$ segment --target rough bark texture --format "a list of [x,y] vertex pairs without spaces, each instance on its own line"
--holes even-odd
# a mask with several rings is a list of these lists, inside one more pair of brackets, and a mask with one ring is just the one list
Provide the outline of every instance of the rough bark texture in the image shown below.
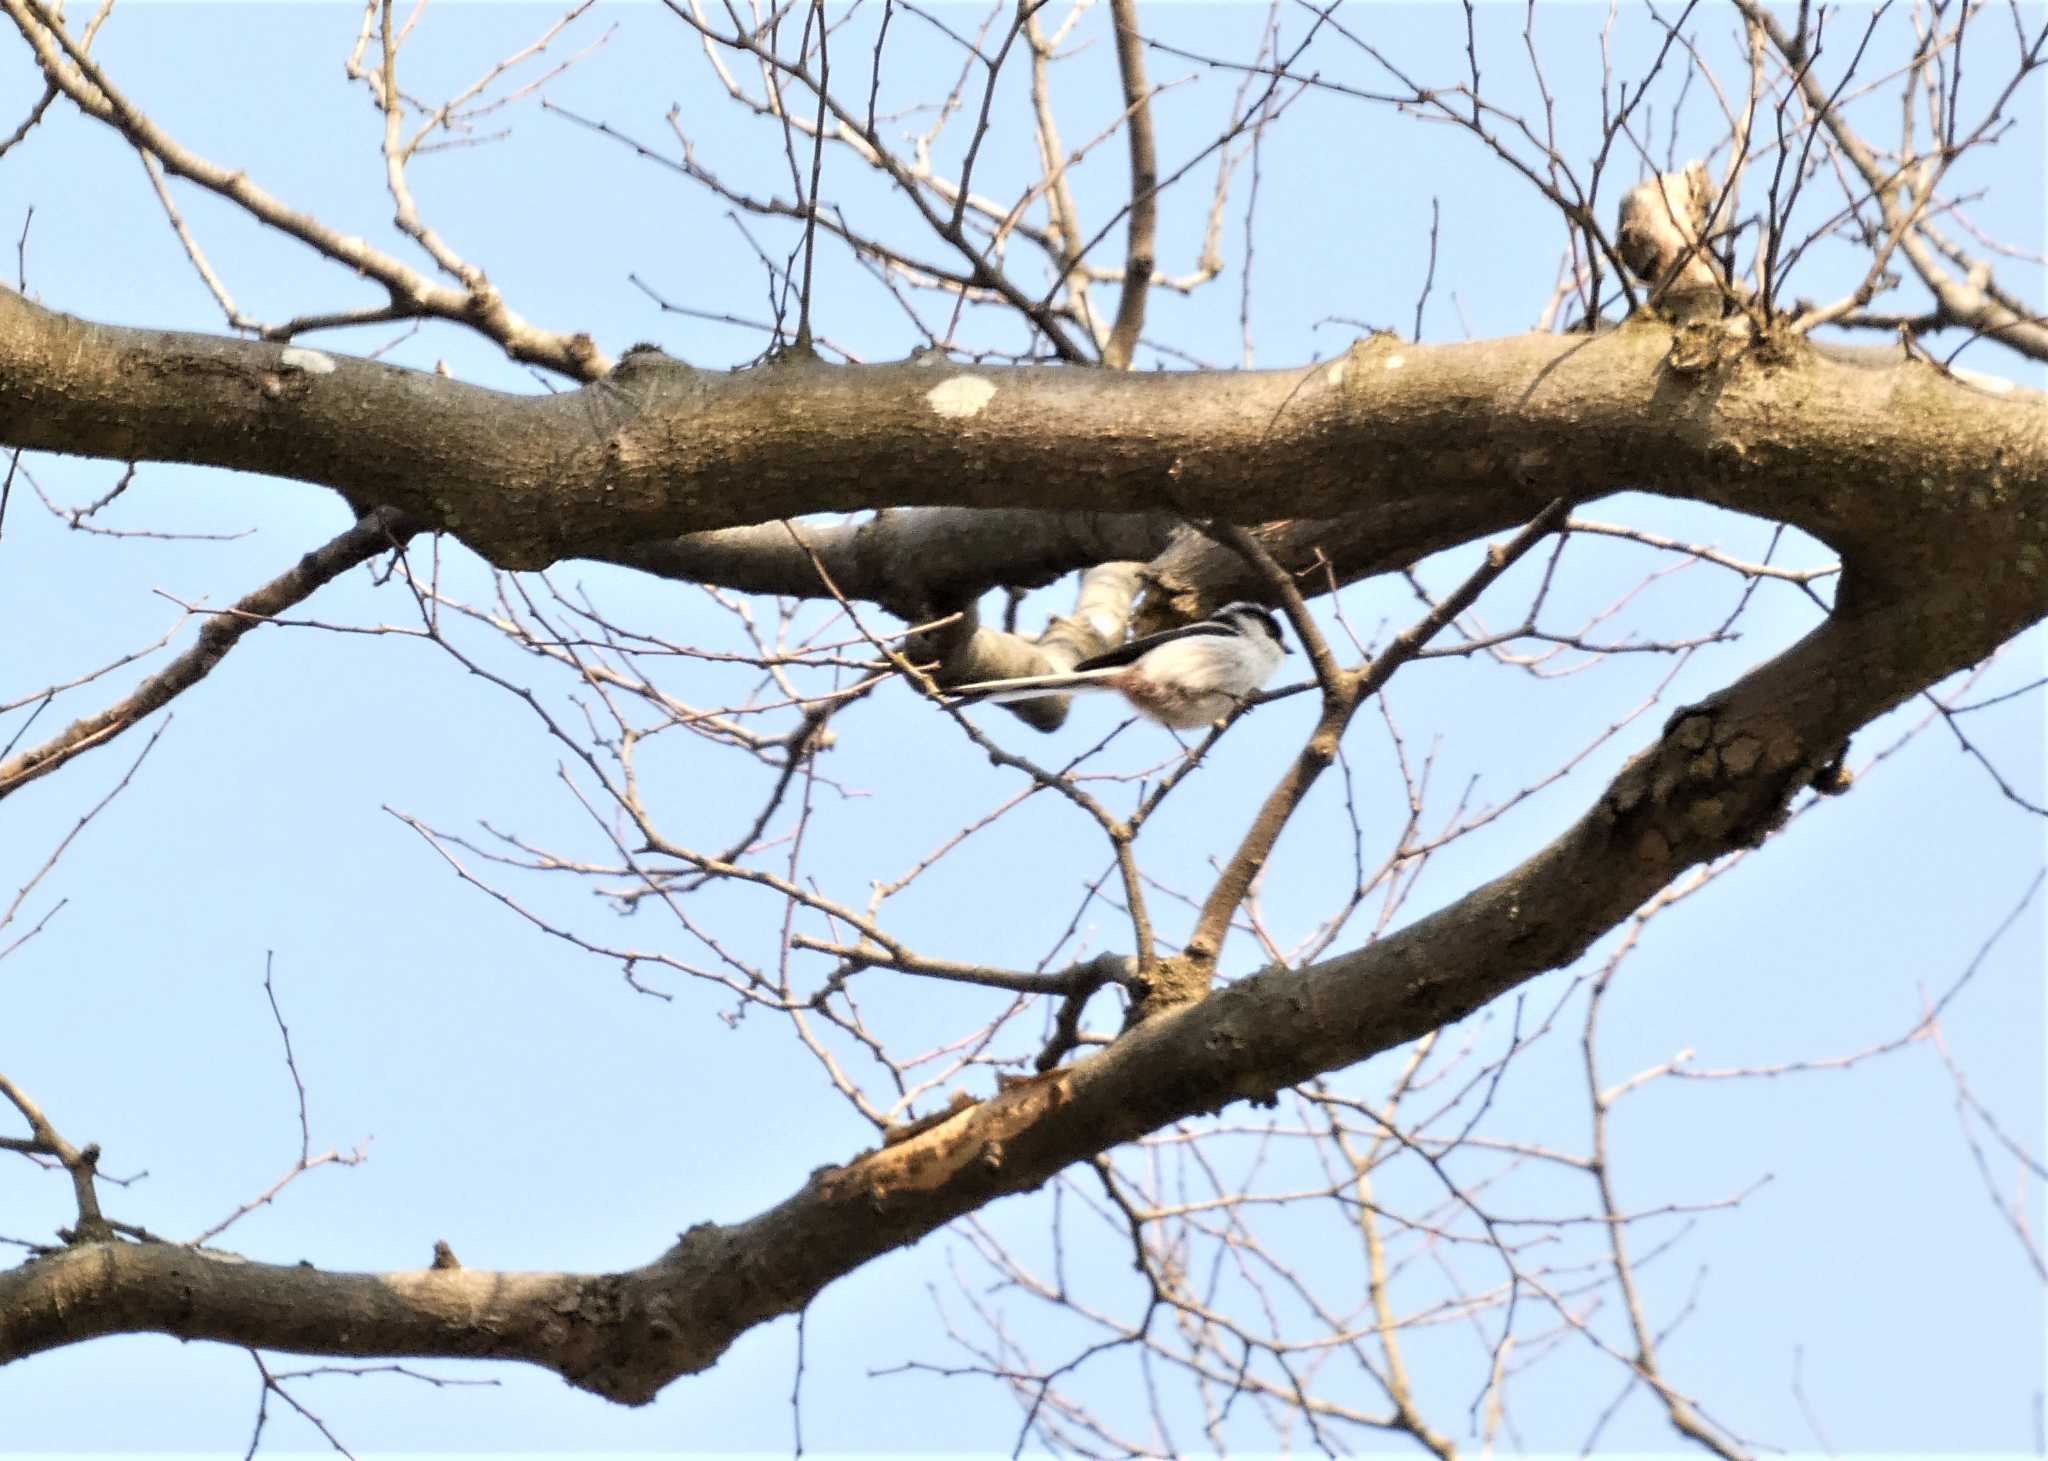
[[[146,1331],[327,1355],[494,1355],[543,1365],[597,1394],[644,1403],[675,1377],[706,1368],[748,1327],[799,1308],[831,1280],[1000,1196],[1037,1187],[1068,1164],[1167,1124],[1346,1065],[1456,1019],[1532,975],[1565,964],[1687,866],[1762,839],[1802,785],[1822,781],[1854,729],[2048,614],[2042,555],[2048,412],[2036,395],[1974,391],[1919,363],[1868,369],[1822,359],[1798,344],[1701,346],[1648,323],[1606,335],[1418,348],[1375,338],[1331,366],[1255,375],[1111,375],[1077,371],[787,365],[729,377],[638,354],[609,382],[553,398],[516,398],[338,356],[288,365],[275,346],[87,326],[0,292],[0,444],[131,458],[210,462],[333,486],[359,505],[391,504],[456,534],[499,563],[523,567],[578,553],[629,558],[652,542],[782,515],[889,505],[1341,519],[1357,525],[1359,560],[1397,562],[1527,516],[1549,498],[1644,487],[1789,521],[1831,543],[1846,560],[1836,611],[1805,640],[1674,720],[1562,837],[1510,872],[1397,934],[1304,971],[1268,970],[1140,1025],[1100,1053],[1010,1089],[901,1142],[816,1173],[780,1205],[737,1225],[699,1224],[647,1267],[614,1275],[506,1274],[457,1269],[369,1276],[265,1265],[163,1244],[84,1244],[0,1274],[0,1361],[115,1332]],[[1299,522],[1276,534],[1306,552],[1317,536]]]
[[[912,364],[840,368],[798,360],[737,374],[696,370],[651,352],[632,353],[609,378],[574,392],[517,397],[418,372],[296,347],[88,324],[0,290],[0,442],[123,460],[168,460],[229,467],[328,486],[361,508],[390,505],[454,535],[503,568],[533,568],[573,556],[613,556],[676,536],[819,512],[937,505],[1115,513],[1173,512],[1243,522],[1382,514],[1384,553],[1414,555],[1526,517],[1556,494],[1582,498],[1627,485],[1790,520],[1849,554],[1910,533],[1939,548],[1955,515],[2039,485],[2048,469],[2048,416],[2038,399],[1976,392],[1915,361],[1875,370],[1824,360],[1800,344],[1718,347],[1716,366],[1677,369],[1671,330],[1648,322],[1596,336],[1536,336],[1423,348],[1373,336],[1338,361],[1302,371],[1136,374]],[[2039,514],[2017,521],[2039,567]]]

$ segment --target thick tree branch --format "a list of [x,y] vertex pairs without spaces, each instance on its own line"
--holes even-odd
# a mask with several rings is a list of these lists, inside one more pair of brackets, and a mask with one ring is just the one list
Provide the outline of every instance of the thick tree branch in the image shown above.
[[694,370],[652,352],[634,352],[610,377],[580,391],[521,398],[371,362],[271,344],[85,324],[0,290],[0,444],[129,460],[173,460],[237,468],[329,486],[362,507],[393,504],[508,568],[612,554],[706,529],[887,504],[1141,513],[1167,509],[1234,522],[1343,517],[1383,529],[1378,555],[1402,562],[1526,517],[1555,495],[1578,500],[1624,486],[1695,499],[1791,522],[1843,551],[1910,572],[1951,563],[1964,540],[1982,540],[2005,565],[2038,564],[2048,513],[2011,511],[2048,482],[2048,409],[2036,394],[1975,391],[1918,362],[1877,369],[1841,365],[1793,340],[1746,348],[1733,338],[1711,369],[1672,365],[1673,333],[1647,321],[1596,337],[1531,336],[1422,348],[1377,335],[1332,364],[1280,372],[1098,373],[1055,368],[838,367],[792,362],[737,375]]
[[670,578],[710,582],[742,591],[812,597],[821,593],[814,553],[845,597],[873,601],[907,622],[925,619],[997,586],[1038,587],[1077,569],[1115,560],[1148,561],[1166,549],[1180,525],[1177,515],[1163,512],[1128,514],[1000,509],[929,508],[879,512],[865,522],[806,526],[800,547],[780,522],[716,530],[591,555]]

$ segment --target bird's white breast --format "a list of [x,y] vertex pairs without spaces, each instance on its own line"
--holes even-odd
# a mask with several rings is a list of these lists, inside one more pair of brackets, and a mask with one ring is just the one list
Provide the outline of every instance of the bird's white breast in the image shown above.
[[1233,710],[1237,703],[1263,686],[1283,658],[1280,647],[1264,635],[1201,636],[1171,641],[1147,653],[1133,668],[1137,672],[1124,687],[1125,694],[1147,716],[1178,729],[1204,726]]

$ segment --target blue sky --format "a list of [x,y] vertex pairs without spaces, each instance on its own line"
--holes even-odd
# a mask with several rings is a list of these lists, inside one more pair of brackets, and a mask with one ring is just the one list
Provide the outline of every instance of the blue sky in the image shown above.
[[[360,1166],[314,1172],[221,1240],[257,1259],[371,1269],[421,1267],[442,1238],[472,1267],[591,1269],[644,1263],[694,1221],[743,1219],[873,1139],[780,1025],[684,979],[660,1002],[461,883],[394,811],[455,832],[489,825],[594,858],[603,846],[557,776],[563,753],[523,707],[418,639],[289,626],[253,634],[175,713],[136,777],[27,906],[64,908],[6,965],[0,1065],[115,1174],[148,1170],[109,1210],[173,1237],[200,1231],[276,1180],[298,1148],[292,1093],[262,989],[267,958],[308,1088],[314,1148],[367,1149]],[[1947,1072],[1925,1042],[1845,1072],[1648,1084],[1615,1116],[1616,1172],[1633,1207],[1710,1203],[1771,1178],[1736,1209],[1707,1212],[1642,1278],[1660,1323],[1693,1306],[1663,1355],[1671,1378],[1754,1441],[1813,1449],[1792,1377],[1839,1449],[2013,1450],[2037,1445],[2043,1362],[2041,1285],[1987,1198]],[[2040,822],[2010,803],[1939,724],[1648,930],[1606,999],[1600,1060],[1608,1084],[1690,1049],[1712,1070],[1837,1057],[1905,1032],[2020,901],[2041,863]],[[1556,279],[1558,234],[1536,196],[1461,134],[1330,95],[1308,95],[1262,147],[1250,315],[1262,367],[1335,354],[1365,321],[1408,330],[1425,273],[1432,198],[1441,217],[1427,341],[1527,329]],[[758,335],[658,312],[627,274],[702,310],[765,310],[760,268],[718,199],[528,101],[505,113],[506,140],[421,161],[414,181],[430,219],[535,323],[723,367],[754,357]],[[145,465],[109,525],[243,537],[177,542],[74,534],[17,487],[0,542],[0,702],[149,642],[178,620],[174,599],[225,603],[348,525],[344,505],[316,488],[234,474]],[[107,70],[179,140],[343,228],[393,248],[371,107],[341,80],[355,8],[124,5],[97,46]],[[753,1450],[789,1444],[794,1324],[747,1334],[714,1370],[626,1412],[528,1370],[419,1361],[419,1370],[497,1385],[439,1389],[399,1377],[323,1378],[297,1390],[355,1450]],[[807,1319],[803,1428],[811,1450],[1009,1450],[1019,1415],[996,1384],[874,1369],[960,1362],[943,1323],[989,1280],[957,1231],[875,1263],[828,1289]],[[0,170],[0,237],[22,231],[30,290],[52,307],[127,326],[222,329],[126,144],[61,104]],[[52,1353],[0,1370],[0,1436],[10,1448],[226,1452],[246,1444],[258,1386],[242,1352],[138,1336]],[[1623,654],[1561,681],[1458,658],[1411,665],[1386,698],[1410,754],[1434,747],[1432,823],[1459,798],[1501,802],[1641,705],[1670,659]],[[1019,786],[894,685],[843,716],[816,807],[807,872],[854,903]],[[1068,808],[1037,798],[906,896],[900,929],[931,954],[1029,966],[1053,947],[1103,854]],[[787,193],[779,136],[731,107],[673,16],[637,5],[599,8],[571,34],[610,42],[543,92],[555,105],[665,145],[671,104],[706,162],[730,182]],[[1665,717],[1797,637],[1819,612],[1790,585],[1764,582],[1734,640],[1696,653],[1661,699],[1554,785],[1428,863],[1402,922],[1496,874],[1566,824]],[[2038,899],[1985,958],[1942,1026],[1973,1093],[2030,1152],[2042,1150],[2042,934]],[[1258,712],[1147,837],[1147,871],[1195,890],[1313,720],[1301,699]],[[1531,983],[1525,1018],[1560,1007],[1558,1038],[1512,1067],[1488,1113],[1496,1137],[1577,1148],[1587,1137],[1575,983],[1615,949],[1611,936],[1581,966]],[[363,284],[187,189],[177,200],[245,310],[266,317],[370,301]],[[135,734],[0,806],[0,886],[18,887],[142,749]],[[407,56],[407,89],[442,97],[546,26],[545,6],[433,7]],[[1283,947],[1325,914],[1350,871],[1345,807],[1333,787],[1287,833],[1264,902]],[[647,790],[669,825],[711,846],[751,819],[764,779],[687,747],[650,756]],[[571,562],[549,572],[623,622],[736,650],[731,622],[692,587]],[[1513,1392],[1523,1445],[1576,1451],[1620,1370],[1568,1350]],[[867,360],[899,358],[918,342],[891,298],[836,252],[820,251],[819,332]],[[1239,361],[1243,219],[1234,211],[1216,284],[1153,306],[1159,338],[1217,365]],[[2040,245],[2039,90],[1981,173],[1975,221],[1996,237]],[[1541,6],[1539,49],[1568,140],[1595,124],[1600,10]],[[1648,639],[1699,632],[1733,609],[1742,580],[1702,564],[1658,580],[1606,628]],[[1578,537],[1548,622],[1571,627],[1675,559]],[[872,1017],[907,1046],[962,1034],[994,1011],[987,994],[872,982]],[[1163,151],[1183,157],[1213,139],[1235,81],[1155,54]],[[1350,12],[1431,78],[1463,79],[1463,23],[1454,7],[1369,6]],[[1760,557],[1770,524],[1629,495],[1583,513]],[[1462,1441],[1476,1373],[1471,1332],[1419,1332],[1410,1361],[1437,1423]],[[2038,692],[1973,716],[1970,730],[2019,792],[2043,799]],[[385,357],[517,391],[540,387],[484,342],[435,326]],[[702,952],[653,919],[617,920],[583,890],[528,880],[519,895],[591,937]],[[1369,843],[1384,846],[1401,814],[1385,726],[1365,716],[1348,744]],[[1146,26],[1185,48],[1241,53],[1264,23],[1258,7],[1153,6]],[[296,616],[329,625],[415,625],[411,596],[361,571],[325,589]],[[37,1238],[67,1219],[64,1184],[20,1161],[0,1168],[0,1235]],[[700,914],[736,947],[773,959],[780,913],[759,897],[708,891]],[[1100,34],[1059,91],[1070,143],[1116,111]],[[1489,84],[1502,104],[1527,104],[1518,7],[1482,9]],[[1270,1230],[1305,1265],[1340,1275],[1357,1257],[1331,1213],[1308,1211]],[[1117,722],[1098,702],[1048,742],[993,716],[991,732],[1046,761],[1084,750]],[[889,43],[903,97],[955,64],[930,30],[904,24]],[[1128,1252],[1098,1232],[1067,1257],[1112,1305],[1132,1302]],[[119,477],[119,465],[37,458],[27,465],[56,500],[91,501]],[[1191,266],[1208,193],[1196,180],[1162,209],[1165,268]],[[1350,622],[1399,628],[1419,610],[1398,576],[1347,593]],[[1606,1426],[1603,1447],[1664,1451],[1676,1442],[1640,1394]],[[995,1298],[1046,1364],[1079,1330],[1012,1293]],[[1047,1246],[1043,1194],[980,1215],[1028,1259]],[[983,176],[1015,179],[1031,147],[1018,108],[998,112]],[[1584,1193],[1531,1171],[1501,1179],[1518,1211],[1576,1210]],[[2041,674],[2041,635],[2014,644],[1971,693],[1983,699]],[[881,228],[901,209],[839,155],[827,182]],[[1125,185],[1114,144],[1076,183],[1084,213],[1100,218]],[[1109,1414],[1130,1408],[1133,1368],[1104,1363],[1076,1384]],[[1102,753],[1105,768],[1144,767],[1171,747],[1140,727]],[[1541,568],[1527,561],[1479,607],[1509,625]],[[572,688],[478,638],[469,645],[566,706]],[[488,596],[483,568],[451,542],[442,555],[451,592]],[[20,46],[0,42],[0,99],[36,95]],[[1856,738],[1859,765],[1926,712],[1909,706]],[[1513,1013],[1506,1000],[1447,1039],[1498,1043]],[[1367,1099],[1402,1056],[1392,1051],[1335,1081]],[[1617,73],[1641,66],[1655,33],[1618,27]],[[1421,566],[1442,591],[1477,561],[1467,548]],[[667,674],[708,700],[731,679],[687,664]],[[1429,1174],[1389,1168],[1385,1198],[1421,1200]],[[1129,934],[1099,908],[1083,931],[1090,952]],[[1967,361],[2039,385],[2038,373],[1978,346]],[[270,1445],[315,1450],[310,1429],[277,1416]],[[366,353],[397,332],[364,331],[316,343]],[[1828,550],[1792,534],[1779,560],[1818,565]],[[1063,584],[1025,606],[1027,625],[1066,602]],[[1250,1162],[1246,1137],[1216,1143],[1221,1167]],[[93,685],[56,707],[81,715],[108,692]],[[1808,289],[1840,289],[1819,256]],[[1241,935],[1226,966],[1258,966]]]

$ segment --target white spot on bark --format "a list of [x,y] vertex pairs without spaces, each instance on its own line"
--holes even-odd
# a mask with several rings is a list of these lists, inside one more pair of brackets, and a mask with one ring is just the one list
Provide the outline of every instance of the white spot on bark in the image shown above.
[[936,413],[945,418],[966,418],[978,414],[997,391],[995,386],[984,378],[962,374],[942,381],[927,393],[926,399]]
[[1325,373],[1327,383],[1332,389],[1341,386],[1346,374],[1344,362],[1340,360],[1332,364]]
[[326,374],[336,371],[336,362],[329,356],[316,350],[293,346],[285,348],[280,354],[280,363],[284,368],[300,370],[312,374]]
[[1384,367],[1389,370],[1401,368],[1405,363],[1405,358],[1400,354],[1388,356],[1384,363]]

